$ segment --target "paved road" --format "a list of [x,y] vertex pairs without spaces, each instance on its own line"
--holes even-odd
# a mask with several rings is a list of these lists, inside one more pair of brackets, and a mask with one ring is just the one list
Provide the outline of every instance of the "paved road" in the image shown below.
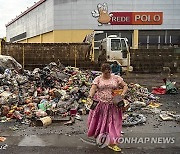
[[[3,154],[86,154],[84,153],[89,154],[113,154],[118,152],[116,152],[110,151],[109,149],[105,148],[106,149],[101,149],[79,148],[80,147],[74,148],[70,148],[48,147],[19,147],[11,146],[13,147],[8,147],[7,150],[1,150],[0,153]],[[120,153],[127,154],[155,154],[153,153],[160,154],[179,154],[180,149],[170,148],[166,149],[125,149]]]
[[[85,138],[85,135],[68,136],[52,134],[50,135],[33,135],[20,137],[16,136],[12,137],[8,137],[6,141],[2,143],[1,144],[0,153],[5,154],[39,154],[44,153],[42,154],[57,153],[80,154],[89,153],[106,154],[113,153],[115,153],[106,147],[104,148],[99,148],[95,145],[86,142],[82,142],[80,138]],[[135,144],[127,146],[127,144],[121,146],[123,150],[122,153],[127,154],[125,153],[132,154],[138,154],[147,153],[151,154],[155,152],[159,154],[159,153],[172,154],[177,154],[180,150],[180,144],[179,139],[178,143],[172,144],[156,144],[152,145],[148,144],[141,144],[139,145]],[[175,135],[180,135],[180,133],[178,134]],[[169,136],[173,136],[171,135],[169,134]],[[129,136],[131,136],[130,133]],[[141,136],[143,136],[142,133]]]

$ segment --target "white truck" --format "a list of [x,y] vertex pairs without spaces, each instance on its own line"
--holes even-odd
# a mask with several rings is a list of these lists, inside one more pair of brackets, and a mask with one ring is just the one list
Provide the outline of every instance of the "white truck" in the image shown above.
[[101,63],[102,61],[106,61],[110,63],[114,63],[112,62],[117,61],[122,67],[122,71],[132,71],[134,67],[130,66],[130,53],[128,43],[128,39],[126,38],[121,38],[115,35],[110,35],[102,40],[100,44],[99,51],[98,63]]

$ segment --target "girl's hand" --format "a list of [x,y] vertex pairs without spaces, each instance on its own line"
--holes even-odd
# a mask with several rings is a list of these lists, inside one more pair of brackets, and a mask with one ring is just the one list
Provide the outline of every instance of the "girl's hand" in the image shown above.
[[123,94],[121,94],[122,99],[124,99],[125,95]]
[[93,101],[92,98],[93,97],[88,97],[87,100],[87,104],[91,105]]

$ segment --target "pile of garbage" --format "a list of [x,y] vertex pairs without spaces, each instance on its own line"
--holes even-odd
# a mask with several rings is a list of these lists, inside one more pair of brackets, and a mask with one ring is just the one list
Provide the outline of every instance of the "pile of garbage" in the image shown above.
[[133,110],[148,106],[150,103],[155,102],[159,102],[159,97],[156,96],[148,91],[148,89],[138,84],[131,83],[127,86],[129,87],[128,90],[126,98],[130,103],[130,109]]
[[20,65],[14,58],[10,56],[0,55],[0,73],[3,73],[4,72],[6,68],[13,68],[18,71],[22,69],[21,63]]
[[[65,67],[60,64],[57,64],[53,62],[47,66],[42,69],[36,68],[33,71],[25,70],[21,73],[19,73],[14,69],[5,69],[4,73],[0,75],[0,88],[1,122],[7,121],[11,119],[17,119],[22,123],[29,124],[33,121],[37,121],[37,119],[49,116],[62,116],[60,117],[75,116],[78,120],[82,120],[81,119],[80,115],[89,113],[89,109],[86,104],[89,91],[91,84],[93,80],[99,73],[94,71],[84,71],[74,67]],[[140,107],[147,106],[151,102],[157,102],[159,99],[152,94],[148,92],[147,88],[144,88],[137,84],[132,84],[131,82],[126,98],[126,100],[130,102],[130,110]],[[73,123],[71,120],[69,124]]]
[[146,117],[142,114],[138,114],[134,113],[132,114],[133,113],[129,114],[123,121],[123,124],[121,125],[126,126],[132,126],[145,123],[146,121]]
[[[13,65],[9,66],[9,67],[4,65],[3,69],[3,73],[0,74],[0,122],[5,122],[14,119],[22,123],[30,125],[37,125],[34,123],[41,119],[41,125],[49,125],[52,121],[52,117],[71,117],[66,124],[70,124],[74,123],[74,119],[72,117],[78,120],[82,120],[80,115],[88,114],[89,110],[87,106],[87,98],[91,84],[94,78],[100,74],[100,72],[85,70],[80,70],[79,68],[71,67],[64,67],[61,63],[57,64],[53,62],[47,66],[41,69],[36,67],[33,71],[27,70],[22,70],[21,65],[13,61]],[[138,109],[149,107],[151,108],[158,107],[162,104],[159,103],[159,97],[155,96],[151,93],[145,88],[138,84],[130,83],[128,86],[128,91],[125,97],[126,103],[125,111],[130,112],[127,117],[124,121],[124,125],[128,126],[146,122],[146,118],[142,115],[133,114],[130,113]]]
[[5,69],[4,74],[0,74],[0,103],[1,109],[0,113],[1,121],[2,123],[11,119],[16,119],[22,122],[28,124],[34,119],[41,118],[50,115],[50,116],[57,115],[66,116],[70,113],[72,113],[74,109],[76,113],[87,115],[88,111],[85,105],[89,90],[93,79],[97,76],[96,72],[78,70],[80,69],[73,67],[65,67],[57,64],[53,62],[47,66],[42,69],[37,68],[32,71],[24,70],[22,74],[18,73],[15,69]]
[[123,126],[132,126],[140,124],[146,123],[146,117],[142,114],[132,113],[137,110],[142,110],[140,109],[145,108],[151,105],[152,106],[156,104],[157,105],[159,101],[159,97],[155,96],[151,93],[148,90],[148,89],[138,84],[132,83],[131,82],[128,86],[128,90],[126,95],[125,98],[125,100],[129,103],[126,103],[128,107],[126,109],[126,114],[124,114],[123,122]]
[[171,120],[180,121],[180,115],[177,115],[176,113],[168,111],[163,111],[160,109],[158,108],[162,105],[160,102],[160,97],[156,96],[152,93],[149,92],[148,89],[138,84],[131,83],[127,86],[129,87],[128,90],[127,94],[125,98],[129,103],[129,108],[128,106],[127,111],[124,115],[123,120],[123,126],[132,126],[146,123],[146,117],[142,114],[138,114],[133,112],[135,111],[139,112],[144,112],[154,114],[154,113],[158,115],[164,121]]

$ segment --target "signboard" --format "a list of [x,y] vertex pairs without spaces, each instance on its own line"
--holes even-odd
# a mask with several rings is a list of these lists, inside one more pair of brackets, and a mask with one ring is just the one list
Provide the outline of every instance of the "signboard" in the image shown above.
[[112,14],[110,22],[111,25],[160,25],[162,24],[163,14],[162,12],[113,12],[109,13]]
[[102,4],[98,4],[97,8],[99,9],[97,10],[92,11],[92,16],[99,19],[96,20],[99,22],[99,25],[107,24],[112,25],[161,25],[163,21],[163,12],[112,12],[108,13],[108,8],[106,3]]

